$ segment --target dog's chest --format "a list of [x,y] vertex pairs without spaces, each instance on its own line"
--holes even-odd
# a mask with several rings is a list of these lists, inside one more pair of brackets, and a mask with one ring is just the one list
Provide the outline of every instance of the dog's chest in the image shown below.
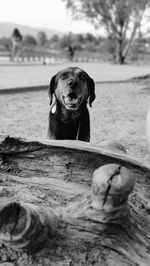
[[59,134],[61,135],[60,140],[61,138],[64,139],[77,139],[78,134],[80,126],[80,121],[79,119],[75,119],[70,121],[61,122],[58,127],[59,129]]
[[66,110],[64,110],[59,118],[60,118],[61,121],[66,124],[74,123],[76,124],[80,117],[80,115],[79,111],[68,112],[68,110],[66,113]]

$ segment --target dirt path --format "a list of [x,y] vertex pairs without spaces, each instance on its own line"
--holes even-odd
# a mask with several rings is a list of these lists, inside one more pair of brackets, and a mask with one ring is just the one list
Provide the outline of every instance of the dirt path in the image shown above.
[[[50,78],[60,70],[69,66],[70,66],[70,63],[65,63],[63,64],[49,65],[45,66],[39,65],[10,65],[0,66],[0,90],[10,88],[19,88],[23,87],[34,86],[49,85]],[[150,74],[150,69],[148,65],[124,65],[122,66],[114,64],[106,63],[90,63],[74,62],[71,66],[77,66],[85,70],[94,80],[99,82],[116,81],[124,81],[131,78],[145,75]]]

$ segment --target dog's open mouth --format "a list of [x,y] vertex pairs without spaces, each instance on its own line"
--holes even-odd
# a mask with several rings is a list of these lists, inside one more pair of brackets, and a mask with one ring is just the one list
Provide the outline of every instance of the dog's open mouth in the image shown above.
[[66,96],[63,96],[63,101],[66,108],[66,109],[71,110],[77,110],[79,107],[81,103],[82,99],[82,97],[78,98],[71,98],[68,96],[64,97]]

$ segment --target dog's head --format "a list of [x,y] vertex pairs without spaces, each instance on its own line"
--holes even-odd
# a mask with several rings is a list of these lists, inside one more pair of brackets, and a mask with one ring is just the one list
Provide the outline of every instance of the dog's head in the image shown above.
[[90,107],[95,98],[95,86],[94,82],[86,72],[81,69],[77,67],[69,67],[59,72],[54,76],[52,78],[50,82],[49,90],[50,104],[52,103],[53,94],[61,104],[68,110],[77,110],[81,105],[89,100],[89,103]]

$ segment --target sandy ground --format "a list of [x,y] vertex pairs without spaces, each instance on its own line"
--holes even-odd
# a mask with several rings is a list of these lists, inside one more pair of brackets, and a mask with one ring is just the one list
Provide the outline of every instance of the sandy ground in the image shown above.
[[[91,120],[91,143],[98,143],[104,140],[116,140],[125,145],[126,148],[129,153],[134,154],[135,158],[144,160],[146,162],[150,162],[150,155],[146,136],[145,123],[146,116],[150,103],[150,84],[149,79],[144,81],[96,84],[96,99],[93,104],[93,108],[89,108]],[[47,136],[49,101],[47,91],[26,92],[10,94],[0,95],[0,134],[5,135],[25,137],[35,137],[46,138]]]

